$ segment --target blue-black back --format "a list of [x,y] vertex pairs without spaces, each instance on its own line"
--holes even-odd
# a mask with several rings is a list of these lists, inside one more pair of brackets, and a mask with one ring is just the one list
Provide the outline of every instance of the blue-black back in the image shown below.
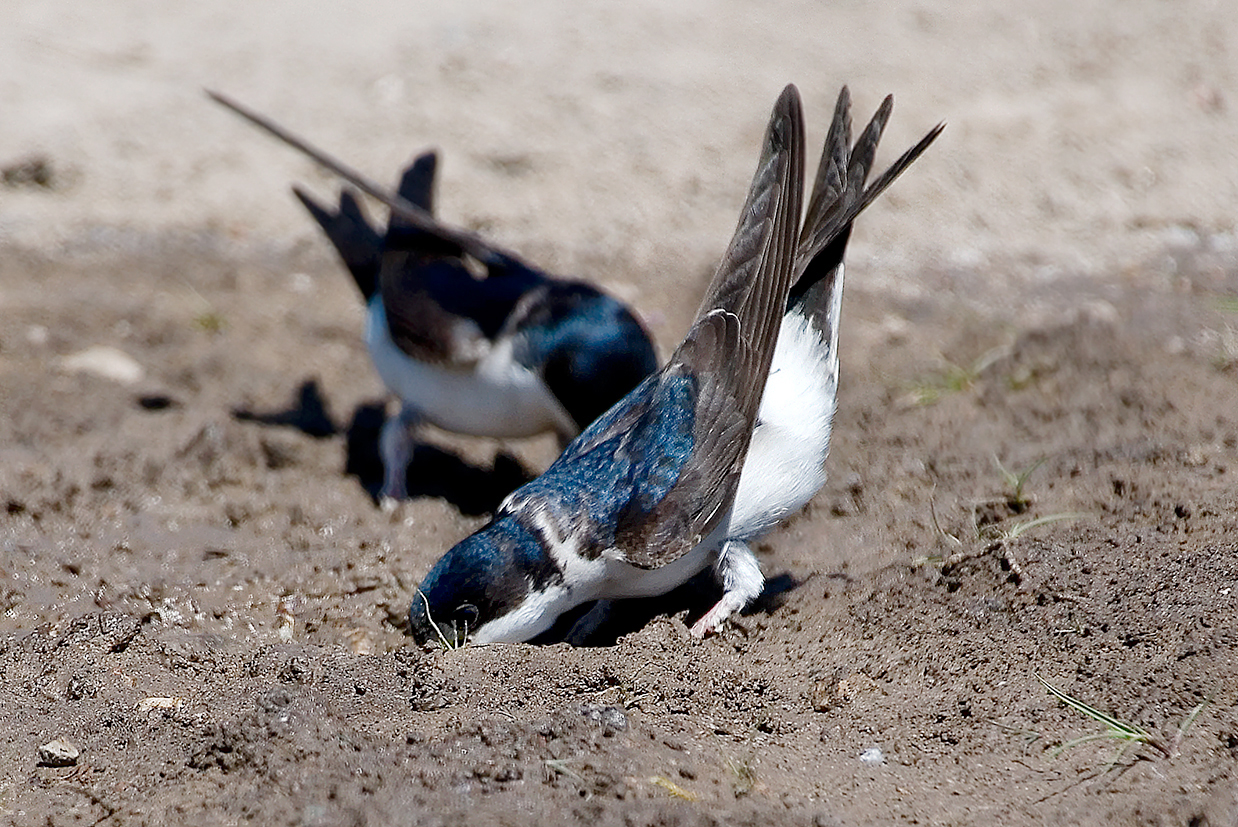
[[[695,438],[695,411],[698,382],[690,375],[649,377],[621,403],[600,416],[563,453],[542,476],[517,489],[496,520],[513,513],[520,519],[530,519],[522,503],[535,502],[544,507],[533,511],[558,523],[557,533],[588,541],[578,552],[590,560],[616,544],[617,535],[627,526],[637,523],[661,504],[677,483],[692,454]],[[587,530],[580,530],[582,520],[588,524]]]
[[543,380],[580,427],[588,425],[621,399],[638,384],[657,369],[657,358],[650,338],[635,316],[620,302],[584,282],[553,282],[524,315],[517,328],[522,335],[516,358],[523,363],[540,369]]

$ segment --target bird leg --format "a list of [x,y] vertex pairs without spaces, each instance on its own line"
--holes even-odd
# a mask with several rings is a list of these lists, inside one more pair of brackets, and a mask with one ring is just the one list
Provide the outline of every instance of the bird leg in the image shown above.
[[714,569],[724,589],[722,597],[690,630],[693,637],[700,638],[718,630],[732,614],[742,609],[759,596],[764,588],[764,579],[758,562],[747,543],[741,540],[725,540],[714,564]]
[[384,480],[380,495],[380,505],[384,511],[393,511],[400,502],[408,498],[406,477],[415,444],[414,431],[420,420],[419,414],[408,405],[402,404],[399,413],[385,421],[380,432],[379,447],[384,469]]

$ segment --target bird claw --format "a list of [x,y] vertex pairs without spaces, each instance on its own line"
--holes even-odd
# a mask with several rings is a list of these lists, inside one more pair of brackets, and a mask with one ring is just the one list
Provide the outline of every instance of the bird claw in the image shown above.
[[699,640],[711,634],[718,632],[737,608],[734,604],[734,595],[729,593],[723,595],[722,599],[713,607],[690,628],[690,633],[692,637]]
[[693,639],[702,640],[707,636],[717,630],[705,626],[702,622],[699,621],[690,628],[690,634]]
[[741,610],[760,595],[764,585],[764,580],[758,563],[747,543],[741,540],[728,540],[723,545],[714,566],[716,572],[723,584],[724,592],[719,601],[691,627],[690,634],[697,639],[702,639],[707,635],[718,631],[734,613]]

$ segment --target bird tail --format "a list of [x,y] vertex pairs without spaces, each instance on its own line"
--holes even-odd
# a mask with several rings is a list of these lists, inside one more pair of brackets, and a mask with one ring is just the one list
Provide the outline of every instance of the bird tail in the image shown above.
[[945,127],[939,124],[902,155],[870,185],[865,187],[875,159],[877,147],[893,107],[893,96],[887,96],[854,145],[851,141],[850,94],[845,85],[840,92],[833,119],[824,145],[797,250],[795,279],[788,301],[788,309],[796,309],[814,322],[831,341],[836,340],[842,285],[842,266],[853,220],[926,150]]
[[[410,252],[420,256],[463,256],[465,251],[457,241],[440,231],[441,225],[436,222],[428,226],[410,221],[404,213],[392,210],[390,217],[385,242],[385,250]],[[434,187],[438,160],[436,151],[428,150],[416,156],[412,163],[404,170],[397,191],[398,196],[419,209],[428,219],[433,217]]]
[[341,192],[336,209],[328,208],[316,201],[302,188],[293,186],[294,193],[322,229],[336,250],[340,258],[353,277],[366,300],[370,299],[377,289],[383,249],[383,236],[370,222],[356,197],[348,189]]
[[[437,168],[437,153],[433,150],[427,150],[416,156],[413,162],[404,170],[398,189],[399,195],[431,216],[434,214],[434,187]],[[410,223],[398,215],[393,215],[391,224]]]
[[[370,222],[357,197],[348,189],[341,191],[337,208],[331,209],[318,202],[299,186],[293,186],[294,193],[325,233],[367,300],[376,292],[384,249],[394,248],[421,248],[446,244],[458,255],[460,247],[442,239],[439,234],[419,228],[396,212],[392,213],[385,235]],[[402,175],[398,191],[400,197],[429,215],[433,213],[433,189],[437,160],[436,152],[429,151],[418,155]]]

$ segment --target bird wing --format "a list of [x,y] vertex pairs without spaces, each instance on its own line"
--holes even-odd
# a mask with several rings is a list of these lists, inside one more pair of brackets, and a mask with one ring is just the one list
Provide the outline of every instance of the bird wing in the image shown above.
[[[322,228],[368,301],[376,292],[382,295],[384,313],[393,342],[408,356],[428,363],[472,365],[488,347],[487,335],[495,336],[526,290],[520,280],[478,280],[462,259],[463,251],[453,241],[413,225],[393,212],[385,237],[370,222],[355,194],[347,188],[341,193],[335,210],[320,204],[300,187],[293,187],[294,193]],[[431,151],[418,156],[404,173],[399,193],[419,208],[430,209],[436,156]]]
[[[470,369],[503,335],[509,335],[514,319],[521,317],[521,307],[543,292],[550,277],[500,252],[496,252],[482,274],[466,260],[467,251],[453,238],[424,228],[393,209],[386,234],[379,283],[391,340],[406,354],[422,361]],[[432,211],[437,156],[433,151],[421,153],[403,173],[397,194],[428,214]]]
[[206,89],[206,94],[213,100],[279,140],[303,153],[319,164],[367,194],[388,206],[392,212],[411,225],[458,245],[463,251],[484,265],[502,267],[513,261],[520,261],[518,256],[483,239],[475,233],[440,222],[425,210],[399,194],[392,192],[263,115],[219,92]]
[[[777,102],[765,137],[761,158],[734,235],[687,335],[664,368],[589,427],[554,464],[570,477],[574,468],[601,467],[600,456],[616,471],[613,485],[625,497],[614,505],[614,535],[604,539],[635,565],[648,568],[663,566],[688,552],[719,525],[730,509],[765,382],[790,282],[803,190],[803,118],[798,92],[789,85]],[[580,549],[587,555],[603,549]]]

